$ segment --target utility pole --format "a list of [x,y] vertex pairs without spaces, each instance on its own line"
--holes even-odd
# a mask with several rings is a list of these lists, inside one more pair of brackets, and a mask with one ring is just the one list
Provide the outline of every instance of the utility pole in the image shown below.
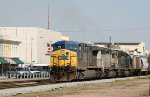
[[111,44],[111,36],[109,36],[109,43],[110,55],[110,67],[112,65],[111,60],[112,62],[112,57]]
[[[148,70],[148,74],[149,74],[150,66],[150,54],[149,52],[148,64],[149,62]],[[147,76],[149,76],[149,97],[150,95],[150,75]]]
[[149,76],[149,97],[150,95],[150,74]]
[[49,10],[49,3],[48,6],[48,28],[46,29],[50,30],[50,21]]
[[[148,61],[149,65],[148,68],[148,72],[150,69],[150,54],[149,52]],[[150,74],[149,76],[148,74],[149,80],[149,97],[150,95]],[[149,74],[149,72],[147,73]]]
[[111,46],[111,36],[109,36],[110,44]]

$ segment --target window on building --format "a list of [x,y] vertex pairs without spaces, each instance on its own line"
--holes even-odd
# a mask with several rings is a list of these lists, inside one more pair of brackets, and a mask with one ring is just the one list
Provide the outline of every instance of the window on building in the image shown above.
[[7,49],[6,54],[10,53],[9,52],[9,46],[7,46]]
[[16,47],[14,45],[14,55],[16,52]]
[[47,43],[47,47],[50,47],[50,45],[51,44]]
[[15,50],[16,50],[15,52],[17,53],[17,52],[17,46]]
[[11,47],[10,45],[9,50],[11,53]]
[[3,53],[3,46],[1,44],[2,50]]
[[15,49],[14,48],[16,47],[12,46],[12,52],[15,53]]
[[4,54],[6,54],[6,46],[4,44],[4,50],[3,48],[4,52],[3,50]]
[[0,45],[0,54],[2,54],[2,45]]
[[5,49],[6,52],[4,53],[7,54],[8,50],[7,51],[8,46],[6,44]]
[[16,46],[15,51],[17,54],[17,48]]

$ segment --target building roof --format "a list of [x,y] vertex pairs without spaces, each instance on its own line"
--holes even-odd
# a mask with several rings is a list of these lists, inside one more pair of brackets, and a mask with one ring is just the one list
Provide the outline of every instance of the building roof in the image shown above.
[[[142,43],[114,43],[114,45],[138,45]],[[107,45],[110,44],[110,43],[105,43],[105,42],[96,42],[96,43],[94,43],[95,45]],[[111,43],[112,44],[112,43]]]
[[0,43],[4,43],[11,44],[9,43],[16,44],[20,44],[22,42],[14,40],[1,39],[0,38]]
[[114,45],[138,45],[142,43],[140,43],[114,43]]
[[[110,44],[110,43],[106,43],[106,42],[96,42],[96,43],[94,43],[95,45],[107,45],[107,44]],[[112,43],[111,43],[112,44]]]

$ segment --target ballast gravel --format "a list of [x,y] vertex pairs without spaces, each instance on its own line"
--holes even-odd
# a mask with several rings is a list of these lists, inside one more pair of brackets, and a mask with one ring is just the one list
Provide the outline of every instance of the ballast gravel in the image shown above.
[[6,96],[10,96],[18,94],[28,93],[37,92],[48,91],[61,89],[65,88],[69,88],[73,87],[86,85],[89,84],[93,84],[104,83],[111,82],[119,80],[128,80],[138,78],[143,78],[148,76],[139,76],[137,77],[132,77],[120,78],[104,79],[98,80],[88,81],[74,82],[62,83],[54,84],[44,85],[38,86],[26,87],[16,88],[4,89],[0,90],[0,97]]

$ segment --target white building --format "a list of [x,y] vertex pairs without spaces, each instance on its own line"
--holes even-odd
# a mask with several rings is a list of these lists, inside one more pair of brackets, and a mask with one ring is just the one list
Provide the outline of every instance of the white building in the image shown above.
[[[141,54],[139,55],[145,55],[145,43],[141,42],[142,43],[117,43],[111,44],[118,47],[119,47],[120,50],[126,51],[132,53],[136,55],[139,54],[137,55]],[[111,43],[105,43],[97,42],[99,43],[94,43],[97,45],[101,47],[105,47],[109,44]]]
[[62,35],[61,38],[61,40],[69,40],[69,37],[64,35]]
[[142,53],[142,55],[145,51],[145,43],[141,42],[142,43],[114,43],[114,45],[118,45],[122,50],[127,51],[133,51],[137,50],[137,51]]
[[[0,27],[0,31],[1,35],[0,39],[4,40],[8,40],[15,44],[15,46],[14,46],[16,50],[15,54],[17,54],[18,55],[14,55],[12,49],[10,51],[12,52],[7,55],[9,57],[17,57],[21,59],[24,63],[26,65],[31,65],[31,64],[35,66],[48,66],[48,65],[50,62],[50,57],[51,43],[52,43],[59,40],[69,40],[69,37],[63,35],[59,32],[54,31],[41,28],[33,27]],[[10,46],[10,44],[6,44],[9,46]],[[13,46],[12,43],[11,46]],[[1,56],[3,56],[2,54]]]

